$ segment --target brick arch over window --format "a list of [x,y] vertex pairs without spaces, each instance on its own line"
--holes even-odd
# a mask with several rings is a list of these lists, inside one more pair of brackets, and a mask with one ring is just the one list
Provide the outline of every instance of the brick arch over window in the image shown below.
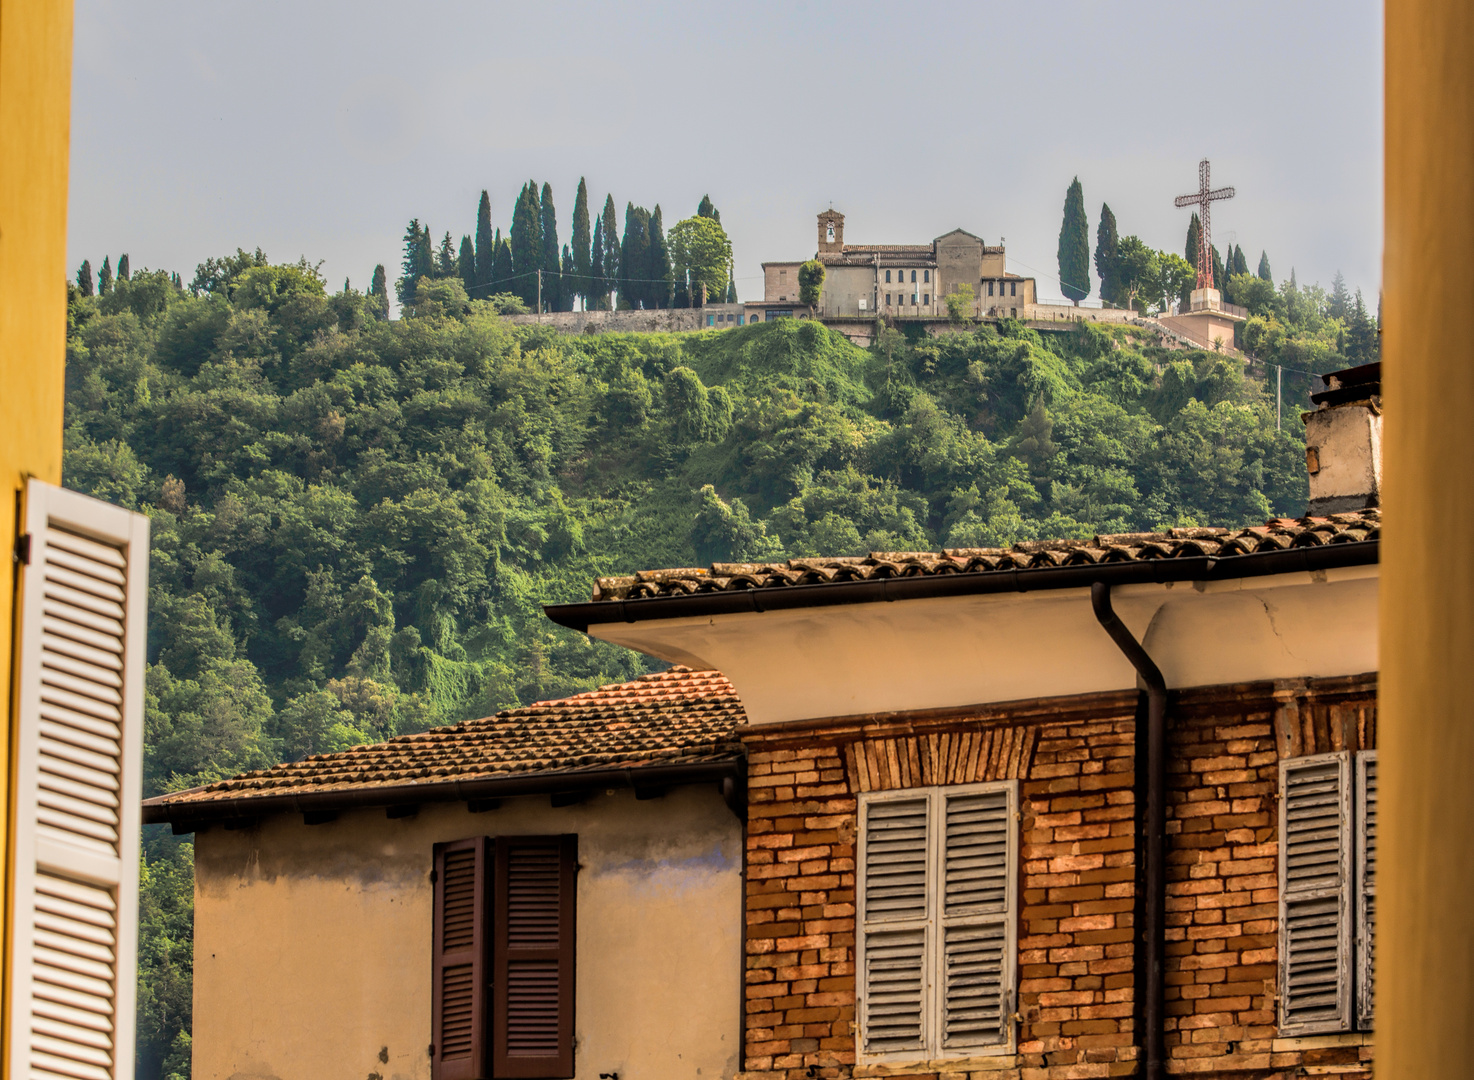
[[846,744],[844,758],[851,791],[864,792],[1024,778],[1029,774],[1040,729],[1035,725],[1011,725],[899,737],[864,739]]

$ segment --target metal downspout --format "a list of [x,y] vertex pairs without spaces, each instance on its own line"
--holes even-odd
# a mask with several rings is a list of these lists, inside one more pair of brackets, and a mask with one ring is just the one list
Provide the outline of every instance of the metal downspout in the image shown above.
[[1164,982],[1166,862],[1165,813],[1167,687],[1159,668],[1112,608],[1110,584],[1098,581],[1091,585],[1092,608],[1098,621],[1134,667],[1146,688],[1148,707],[1147,736],[1147,786],[1144,829],[1144,953],[1142,998],[1144,1075],[1148,1080],[1163,1080],[1165,1073],[1164,1015]]

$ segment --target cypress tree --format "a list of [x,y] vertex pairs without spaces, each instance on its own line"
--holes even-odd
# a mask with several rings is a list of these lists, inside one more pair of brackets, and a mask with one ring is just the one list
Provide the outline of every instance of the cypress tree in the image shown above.
[[130,266],[128,254],[124,253],[120,257],[117,270],[117,280],[124,281],[130,280]]
[[1216,245],[1211,245],[1211,255],[1213,274],[1213,287],[1222,290],[1225,279],[1224,274],[1224,264],[1219,251]]
[[89,297],[94,296],[94,287],[92,269],[89,260],[84,260],[77,274],[77,283],[82,296]]
[[385,320],[389,318],[390,309],[385,268],[382,264],[377,264],[373,273],[368,295],[372,302],[369,309],[380,319]]
[[562,294],[562,275],[559,244],[557,235],[556,216],[550,184],[546,183],[542,185],[540,207],[540,224],[543,258],[544,278],[542,288],[543,301],[548,311],[563,311]]
[[475,242],[475,281],[480,292],[471,295],[484,299],[494,292],[495,260],[496,242],[493,233],[489,195],[487,191],[483,190],[479,201]]
[[[612,195],[607,195],[602,214],[603,256],[603,270],[601,287],[606,297],[613,292],[620,277],[619,244],[619,236],[617,216]],[[613,300],[611,296],[609,307],[613,308]]]
[[536,303],[538,287],[536,271],[541,268],[542,255],[538,201],[535,187],[529,182],[519,194],[511,228],[510,239],[514,279],[510,289],[532,308]]
[[591,288],[589,279],[592,265],[592,242],[586,181],[581,177],[578,187],[573,215],[572,240],[573,271],[569,290],[582,298],[585,311],[589,306]]
[[498,236],[495,261],[497,284],[495,288],[497,292],[515,294],[514,267],[511,244],[509,239],[501,236],[498,229]]
[[709,218],[720,224],[720,214],[710,199],[709,195],[703,195],[697,210],[697,216],[702,217]]
[[1058,254],[1060,287],[1063,294],[1077,304],[1090,293],[1088,221],[1084,207],[1082,186],[1076,176],[1068,190],[1064,206],[1062,227],[1059,235]]
[[479,298],[477,287],[475,256],[473,241],[469,235],[462,235],[457,263],[457,270],[469,296],[473,298]]
[[1119,302],[1116,294],[1118,290],[1116,262],[1118,258],[1119,243],[1116,220],[1108,205],[1103,203],[1097,234],[1097,242],[1094,261],[1100,281],[1099,292],[1101,300],[1115,303]]
[[730,304],[734,304],[738,302],[735,281],[735,265],[733,262],[729,267],[728,286],[726,298],[726,302]]
[[1272,284],[1273,280],[1270,264],[1267,256],[1267,252],[1262,250],[1257,272],[1259,277],[1263,280]]
[[607,310],[608,297],[605,288],[603,247],[603,221],[601,216],[595,218],[591,246],[591,254],[589,284],[590,291],[586,296],[586,307],[596,310]]
[[112,292],[113,275],[110,263],[110,256],[105,256],[98,278],[99,295],[104,296],[108,295]]
[[649,288],[654,307],[667,308],[671,305],[672,272],[669,250],[664,234],[662,209],[657,203],[651,216],[649,224],[650,251],[649,260],[652,282]]
[[577,294],[572,286],[577,280],[570,247],[565,244],[562,251],[562,271],[563,287],[560,293],[560,311],[573,312]]
[[1333,285],[1328,305],[1328,314],[1333,317],[1344,319],[1351,309],[1351,297],[1342,274],[1338,269],[1333,280]]
[[1247,274],[1249,271],[1247,260],[1241,246],[1236,246],[1232,271],[1232,275]]
[[624,231],[620,251],[620,267],[619,288],[621,301],[625,301],[630,308],[650,307],[647,285],[651,274],[649,266],[648,212],[627,202]]
[[1185,256],[1190,265],[1196,270],[1198,266],[1198,248],[1200,237],[1200,220],[1198,214],[1193,212],[1187,232]]

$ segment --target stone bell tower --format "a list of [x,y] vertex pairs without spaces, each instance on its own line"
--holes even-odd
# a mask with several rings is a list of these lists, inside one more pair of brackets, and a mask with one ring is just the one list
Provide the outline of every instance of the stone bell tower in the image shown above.
[[837,253],[843,250],[844,215],[832,208],[819,214],[817,218],[818,234],[818,253]]

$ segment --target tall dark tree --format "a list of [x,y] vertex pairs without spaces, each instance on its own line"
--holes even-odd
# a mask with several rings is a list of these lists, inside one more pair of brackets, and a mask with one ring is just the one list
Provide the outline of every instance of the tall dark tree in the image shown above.
[[84,260],[77,274],[77,283],[82,296],[89,297],[94,296],[94,288],[93,275],[90,260]]
[[1267,252],[1262,250],[1260,259],[1257,270],[1258,277],[1267,282],[1273,283],[1272,273],[1269,261],[1267,257]]
[[715,207],[709,195],[703,195],[697,210],[697,216],[700,217],[710,218],[720,224],[720,213]]
[[540,210],[537,189],[530,180],[520,192],[514,212],[510,236],[514,278],[510,291],[518,296],[532,308],[536,303],[538,291],[537,271],[541,269],[543,255],[541,241]]
[[110,256],[105,255],[103,263],[98,276],[98,287],[99,295],[105,296],[111,294],[113,281],[113,274],[110,263]]
[[668,308],[671,304],[672,271],[669,251],[664,232],[663,217],[660,205],[656,204],[649,221],[649,238],[650,242],[649,261],[651,282],[648,294],[653,301],[652,307]]
[[493,232],[490,203],[488,192],[483,190],[479,201],[475,239],[475,280],[477,291],[468,290],[473,297],[484,299],[494,292],[495,260],[496,241]]
[[1119,305],[1116,263],[1119,245],[1116,219],[1108,204],[1103,204],[1097,234],[1097,241],[1094,262],[1100,282],[1099,293],[1102,300]]
[[377,264],[373,273],[367,296],[372,300],[371,309],[378,318],[385,320],[389,319],[390,307],[385,268],[383,264]]
[[728,287],[726,297],[726,302],[730,304],[738,303],[737,290],[735,283],[735,264],[729,264],[728,273]]
[[1211,252],[1214,282],[1213,287],[1222,291],[1225,282],[1224,262],[1216,245],[1211,245]]
[[1328,313],[1331,317],[1346,319],[1352,308],[1352,297],[1347,287],[1342,273],[1338,270],[1335,275],[1328,303]]
[[401,265],[402,275],[396,283],[396,290],[401,307],[413,304],[419,279],[434,276],[434,256],[428,226],[422,226],[417,217],[408,224],[404,238],[404,252]]
[[603,221],[602,216],[595,217],[591,245],[591,254],[589,284],[589,292],[586,296],[586,306],[593,310],[606,310],[608,306],[608,296],[604,271],[604,254]]
[[1185,258],[1196,270],[1198,266],[1198,251],[1201,227],[1199,216],[1195,211],[1191,217],[1187,232],[1185,251]]
[[647,287],[650,278],[649,259],[648,212],[627,202],[624,230],[620,251],[620,267],[619,288],[621,301],[626,302],[630,308],[648,307],[647,298]]
[[1361,292],[1358,288],[1346,319],[1346,342],[1345,351],[1347,359],[1352,365],[1360,365],[1374,362],[1379,359],[1380,351],[1376,324],[1372,319],[1365,305]]
[[448,277],[457,276],[459,272],[456,246],[453,240],[451,233],[446,231],[440,243],[436,258],[435,277]]
[[554,204],[550,184],[545,182],[541,188],[540,219],[544,277],[542,287],[542,295],[545,308],[549,311],[564,311],[562,296],[562,270]]
[[1063,212],[1063,220],[1058,243],[1058,257],[1060,288],[1064,295],[1076,304],[1089,295],[1091,285],[1089,273],[1090,254],[1088,232],[1088,219],[1085,211],[1082,187],[1077,176],[1068,189]]
[[1234,250],[1233,265],[1231,271],[1231,275],[1247,274],[1249,271],[1247,260],[1241,247],[1236,245]]
[[120,281],[126,281],[130,279],[130,265],[128,253],[124,253],[120,257],[117,269],[117,279]]
[[592,240],[586,181],[581,177],[577,191],[572,223],[572,248],[573,268],[568,290],[582,298],[585,309],[589,307],[589,297],[591,290],[589,281],[592,263]]
[[[602,212],[603,261],[602,289],[606,295],[611,294],[617,286],[620,276],[620,260],[618,219],[612,195],[607,195]],[[609,307],[615,306],[611,296]]]
[[562,251],[562,272],[563,288],[560,294],[560,306],[558,310],[570,312],[574,310],[577,295],[571,286],[576,280],[576,276],[570,246],[565,244]]
[[473,298],[481,298],[477,288],[475,253],[473,241],[469,235],[464,235],[461,240],[457,264],[457,270],[469,296]]
[[496,253],[494,261],[495,271],[495,284],[492,290],[497,293],[515,293],[514,282],[514,264],[510,240],[502,236],[497,230]]

